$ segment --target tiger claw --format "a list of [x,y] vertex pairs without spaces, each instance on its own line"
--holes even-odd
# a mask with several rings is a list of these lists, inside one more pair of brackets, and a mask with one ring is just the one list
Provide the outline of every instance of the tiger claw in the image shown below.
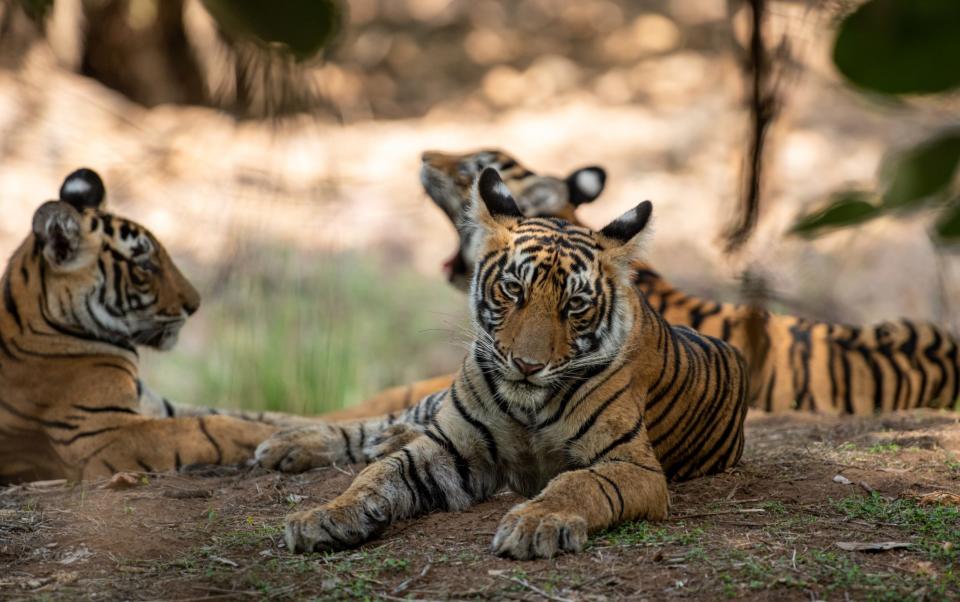
[[587,541],[587,525],[584,518],[573,513],[541,511],[531,507],[525,503],[514,507],[502,520],[497,530],[492,543],[492,551],[497,555],[520,560],[539,558],[551,558],[561,553],[582,551]]

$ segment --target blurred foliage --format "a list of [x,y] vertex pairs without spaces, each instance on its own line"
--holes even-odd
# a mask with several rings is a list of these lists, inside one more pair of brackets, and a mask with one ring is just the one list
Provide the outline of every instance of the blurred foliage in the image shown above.
[[[189,325],[176,354],[155,353],[143,363],[146,381],[161,383],[164,394],[176,400],[205,405],[316,414],[354,404],[384,388],[455,370],[462,356],[457,342],[465,339],[456,329],[467,321],[462,295],[444,282],[354,254],[304,254],[262,248],[236,261],[239,268],[221,288],[220,295],[207,295],[200,313]],[[190,330],[211,344],[193,347],[189,338]]]
[[41,20],[45,18],[52,8],[54,0],[19,0],[21,5],[27,14],[32,18],[36,20]]
[[301,61],[314,57],[336,37],[344,21],[344,7],[339,0],[271,0],[267,2],[260,0],[203,0],[203,4],[223,29],[233,35],[267,45],[271,48],[280,47]]
[[868,220],[879,214],[879,209],[872,201],[872,193],[861,191],[852,190],[837,192],[826,207],[798,219],[791,231],[795,233],[810,236],[815,234],[826,228],[834,228],[858,224]]
[[807,236],[814,236],[826,230],[859,224],[878,216],[890,213],[901,213],[927,207],[947,205],[936,228],[938,240],[945,241],[960,237],[960,197],[954,182],[960,158],[960,129],[951,129],[900,153],[882,169],[880,193],[853,190],[836,192],[824,208],[798,218],[790,231]]
[[960,160],[960,129],[943,132],[933,139],[924,142],[900,155],[889,170],[891,179],[882,199],[883,207],[896,208],[914,207],[928,199],[936,198],[948,190]]
[[[960,3],[956,0],[869,0],[845,17],[839,26],[833,56],[836,67],[850,82],[866,91],[887,94],[920,94],[944,92],[960,86]],[[880,188],[877,192],[843,191],[834,194],[826,206],[814,212],[799,216],[791,229],[793,233],[812,237],[829,230],[859,224],[884,214],[896,214],[932,207],[942,208],[931,235],[937,243],[955,243],[960,241],[960,192],[955,184],[960,154],[960,128],[951,128],[939,132],[909,149],[899,152],[881,168]]]
[[867,90],[890,94],[917,94],[942,92],[960,86],[960,31],[957,27],[960,22],[960,3],[956,0],[869,0],[844,19],[839,28],[832,57],[839,71],[854,84]]

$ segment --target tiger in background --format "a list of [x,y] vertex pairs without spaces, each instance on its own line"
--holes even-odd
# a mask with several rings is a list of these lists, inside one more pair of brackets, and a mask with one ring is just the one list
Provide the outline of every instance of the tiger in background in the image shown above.
[[[468,224],[477,262],[469,295],[475,339],[451,386],[418,405],[425,414],[424,431],[397,451],[365,468],[342,495],[320,507],[288,516],[285,534],[288,549],[295,551],[338,550],[364,542],[395,521],[436,510],[461,511],[506,487],[530,499],[513,507],[502,520],[491,545],[497,554],[517,559],[548,558],[565,551],[581,551],[589,533],[634,519],[664,519],[669,507],[667,479],[682,480],[722,471],[735,465],[741,457],[748,385],[746,367],[739,353],[730,345],[687,328],[670,326],[633,285],[634,262],[641,248],[653,205],[645,201],[597,233],[558,218],[525,218],[495,168],[486,168],[478,178]],[[341,427],[349,438],[363,439],[363,423]]]
[[257,444],[281,427],[301,424],[302,419],[276,414],[232,412],[230,416],[218,415],[223,411],[175,404],[149,391],[139,379],[137,345],[169,350],[175,343],[181,326],[199,308],[200,296],[175,265],[161,244],[146,228],[105,211],[103,182],[95,172],[81,168],[65,179],[58,200],[46,202],[34,213],[32,231],[11,257],[0,284],[4,303],[0,304],[0,483],[56,478],[81,479],[107,476],[118,471],[163,471],[193,464],[232,464],[249,460]]

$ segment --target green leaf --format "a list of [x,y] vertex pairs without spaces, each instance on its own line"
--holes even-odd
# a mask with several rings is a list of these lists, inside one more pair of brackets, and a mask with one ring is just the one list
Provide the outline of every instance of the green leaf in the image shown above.
[[889,94],[921,94],[942,92],[960,86],[960,0],[869,0],[844,19],[840,25],[833,52],[833,60],[839,71],[855,85],[874,91]]
[[871,198],[871,194],[861,191],[844,191],[833,196],[831,203],[825,208],[797,219],[790,231],[792,233],[810,237],[815,236],[823,229],[843,227],[864,222],[875,217],[881,213],[881,209],[867,199]]
[[935,231],[938,242],[949,243],[955,243],[960,242],[960,196],[952,201],[949,207],[943,211],[935,226]]
[[344,20],[343,0],[203,0],[205,6],[223,29],[233,35],[250,39],[265,45],[279,46],[288,51],[298,60],[304,60],[312,57],[331,42],[340,30]]
[[952,181],[960,159],[960,130],[953,130],[947,133],[942,133],[932,140],[928,140],[902,154],[893,164],[889,173],[890,181],[882,201],[883,207],[894,208],[901,208],[913,205],[945,190]]

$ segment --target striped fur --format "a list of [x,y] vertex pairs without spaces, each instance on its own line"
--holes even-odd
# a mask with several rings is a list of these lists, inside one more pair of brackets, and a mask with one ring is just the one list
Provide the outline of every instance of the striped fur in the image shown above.
[[[480,178],[472,223],[479,258],[470,293],[476,338],[452,385],[417,405],[424,433],[414,435],[398,450],[364,469],[345,493],[324,506],[287,517],[286,540],[291,551],[340,549],[361,543],[395,521],[435,510],[462,510],[506,487],[529,498],[506,514],[492,542],[496,554],[517,558],[551,557],[564,551],[581,551],[588,533],[636,518],[663,519],[668,511],[667,478],[685,479],[724,470],[737,463],[743,449],[743,420],[746,412],[747,374],[740,355],[724,342],[668,325],[631,282],[631,264],[650,210],[647,202],[597,233],[555,218],[523,218],[495,170],[487,169]],[[360,442],[371,437],[363,422],[336,427],[343,440]]]
[[[944,408],[956,407],[960,382],[957,339],[950,332],[934,324],[903,319],[862,327],[842,325],[778,314],[742,305],[720,303],[688,295],[676,289],[645,261],[635,263],[634,279],[653,307],[672,324],[689,326],[704,334],[724,339],[743,352],[751,368],[751,406],[773,412],[795,409],[830,414],[869,414],[921,407]],[[469,195],[469,179],[479,173],[478,165],[497,167],[503,173],[508,186],[518,199],[530,198],[532,191],[554,190],[554,200],[519,204],[527,216],[556,216],[578,224],[574,211],[577,204],[597,198],[605,181],[602,170],[596,167],[577,170],[564,180],[537,175],[503,152],[487,150],[465,155],[450,155],[434,152],[423,153],[422,180],[429,195],[456,225],[462,220]],[[473,269],[472,232],[459,226],[460,244],[454,257],[447,262],[449,279],[463,289]],[[593,183],[585,193],[580,186]],[[355,409],[354,416],[362,414],[362,408]],[[371,410],[382,411],[383,406]]]
[[197,463],[237,463],[250,459],[257,444],[277,430],[276,424],[297,424],[296,420],[273,415],[220,416],[213,410],[174,404],[143,387],[138,374],[138,344],[165,350],[173,346],[185,319],[199,307],[200,296],[179,271],[157,239],[140,225],[107,212],[102,207],[104,192],[99,176],[88,170],[79,170],[65,180],[60,201],[48,201],[34,215],[33,231],[11,257],[0,284],[4,302],[0,306],[0,482],[56,478],[81,479],[106,476],[120,470],[159,471]]

